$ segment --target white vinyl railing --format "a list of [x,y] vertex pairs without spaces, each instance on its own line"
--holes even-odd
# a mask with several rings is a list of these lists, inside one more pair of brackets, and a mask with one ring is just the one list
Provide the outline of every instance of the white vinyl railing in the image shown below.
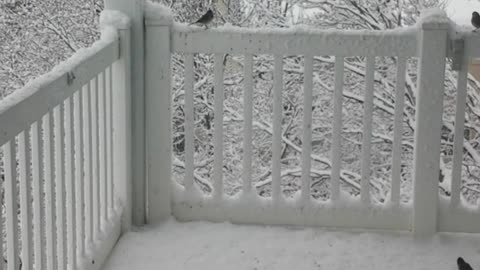
[[[146,130],[147,168],[147,178],[149,188],[148,203],[150,218],[155,220],[169,213],[182,220],[205,220],[260,224],[305,225],[404,230],[412,230],[419,235],[440,231],[480,232],[480,217],[459,204],[460,194],[467,70],[469,59],[480,56],[480,39],[468,33],[464,33],[465,47],[460,57],[451,55],[453,50],[448,32],[451,26],[444,20],[428,16],[417,26],[403,30],[385,31],[327,31],[306,29],[251,30],[239,28],[201,29],[174,23],[167,11],[156,12],[153,4],[146,15],[146,63]],[[395,58],[397,63],[395,97],[393,113],[394,133],[392,145],[392,170],[389,202],[379,206],[371,200],[371,152],[374,96],[375,61],[377,57]],[[233,197],[227,195],[223,176],[224,110],[224,58],[226,54],[243,56],[243,114],[238,117],[244,121],[243,131],[242,192]],[[358,176],[341,169],[341,153],[342,111],[345,57],[365,57],[365,93],[363,99],[363,124],[361,148],[361,172]],[[195,172],[195,111],[194,98],[196,85],[204,78],[195,79],[194,64],[196,54],[213,54],[213,114],[214,114],[212,179],[203,179]],[[312,153],[312,112],[313,64],[317,56],[334,55],[333,124],[330,159]],[[456,116],[451,200],[447,203],[438,196],[439,174],[445,64],[448,57],[460,62]],[[171,131],[165,127],[171,115],[165,100],[171,100],[171,56],[176,53],[184,67],[183,87],[184,99],[184,162],[174,159],[173,165],[184,167],[183,184],[173,181],[173,192],[170,192],[171,169],[165,165],[165,156],[170,156],[172,149],[157,149],[165,143],[171,143]],[[412,58],[418,58],[418,87],[416,95],[415,133],[413,183],[413,204],[400,204],[405,81],[407,61]],[[304,95],[302,133],[302,143],[299,147],[283,135],[282,124],[283,58],[292,55],[303,56]],[[253,119],[253,57],[260,54],[273,55],[273,113],[271,127]],[[252,127],[257,127],[272,135],[271,155],[271,195],[260,197],[253,185],[252,172]],[[286,198],[281,190],[281,179],[288,169],[282,168],[282,145],[288,145],[301,154],[301,190],[292,198]],[[320,172],[330,176],[330,199],[324,203],[312,198],[311,182],[312,161],[324,164],[330,169]],[[341,181],[348,181],[347,174],[359,180],[349,183],[358,186],[360,193],[358,201],[342,194]],[[200,183],[208,185],[212,192],[203,192]]]
[[50,72],[19,90],[0,103],[0,143],[2,147],[0,169],[2,195],[2,205],[6,211],[2,212],[0,227],[0,269],[16,270],[22,269],[99,269],[119,236],[122,223],[119,219],[125,210],[125,197],[121,193],[125,188],[127,177],[119,165],[125,167],[127,128],[126,122],[129,68],[129,37],[128,22],[121,30],[106,23],[103,29],[102,38],[90,48],[82,50]]
[[[399,57],[398,65],[397,82],[401,83],[405,75],[406,59],[417,55],[417,33],[410,29],[400,34],[396,31],[370,32],[341,32],[289,30],[265,31],[232,30],[231,32],[211,30],[207,32],[174,26],[171,33],[173,53],[185,54],[185,171],[184,188],[179,191],[174,199],[173,214],[182,219],[206,219],[219,221],[226,220],[243,223],[306,225],[406,230],[410,229],[409,210],[399,206],[400,190],[400,178],[398,174],[392,179],[391,205],[376,207],[370,200],[370,163],[371,159],[370,146],[372,139],[373,87],[375,66],[375,57],[382,56]],[[363,134],[360,185],[360,201],[351,203],[341,195],[340,186],[342,172],[340,164],[341,142],[344,56],[366,56],[366,68],[363,124]],[[323,161],[329,164],[331,177],[331,202],[321,203],[311,199],[311,160],[322,158],[312,154],[311,140],[312,128],[312,114],[313,62],[316,55],[335,55],[335,87],[331,160]],[[224,109],[223,100],[223,63],[225,53],[234,54],[244,54],[244,120],[244,159],[243,190],[239,198],[233,200],[224,194],[222,174],[223,168],[223,127],[223,113]],[[284,137],[282,127],[283,57],[297,54],[304,55],[304,95],[303,142],[300,150],[302,154],[301,175],[301,191],[299,197],[293,200],[286,199],[282,193],[280,184],[282,176],[281,162],[282,144],[288,139]],[[252,187],[252,163],[251,159],[252,125],[252,54],[273,54],[273,114],[271,131],[272,137],[272,177],[271,198],[260,198]],[[194,85],[193,58],[196,53],[215,53],[214,62],[214,126],[213,149],[214,147],[213,196],[208,196],[197,189],[194,184]],[[401,165],[400,158],[401,152],[398,148],[402,138],[397,136],[393,143],[398,146],[393,155],[393,166],[397,172]],[[395,115],[397,122],[395,133],[400,134],[403,106],[398,108]],[[397,84],[399,92],[403,91],[404,84]]]
[[[258,224],[305,225],[402,230],[411,230],[420,235],[441,231],[480,232],[480,216],[478,211],[467,210],[460,202],[462,154],[465,147],[463,137],[469,58],[480,57],[480,38],[470,34],[462,36],[466,46],[460,51],[452,49],[448,23],[427,18],[416,27],[400,31],[327,31],[302,29],[254,30],[227,28],[204,30],[173,23],[170,13],[157,5],[149,4],[143,21],[144,10],[139,10],[134,1],[112,1],[106,5],[131,11],[134,32],[130,31],[129,19],[117,12],[107,11],[102,16],[104,30],[100,41],[12,95],[0,103],[0,169],[3,210],[0,214],[0,269],[85,269],[100,269],[122,232],[129,229],[131,223],[156,222],[172,215],[181,220],[203,220]],[[380,206],[371,201],[371,151],[374,102],[376,57],[392,57],[396,59],[396,89],[393,113],[392,171],[389,202]],[[243,130],[241,192],[231,198],[225,190],[223,141],[225,137],[224,126],[225,98],[225,54],[243,54],[243,115]],[[199,53],[214,54],[213,76],[214,116],[212,179],[203,179],[195,172],[195,56]],[[359,56],[365,59],[361,161],[359,174],[343,170],[341,164],[344,92],[346,57]],[[314,66],[317,56],[334,55],[332,142],[327,158],[312,152]],[[438,199],[438,186],[445,63],[448,57],[459,63],[455,127],[446,127],[454,131],[451,200]],[[416,101],[413,185],[413,205],[401,203],[402,129],[407,61],[411,58],[419,58]],[[301,145],[296,144],[282,133],[284,58],[292,55],[303,55],[303,121],[301,125]],[[172,166],[183,162],[172,159],[172,81],[171,60],[174,53],[183,54],[184,76],[184,136],[185,140],[183,185],[172,180]],[[254,57],[259,54],[273,55],[273,113],[271,125],[254,119]],[[271,134],[271,191],[269,196],[259,196],[253,178],[255,168],[253,153],[254,127]],[[327,202],[313,199],[311,173],[330,175],[330,198]],[[285,198],[280,179],[288,173],[300,175],[300,191],[291,198]],[[301,158],[299,170],[282,168],[282,145],[289,145]],[[360,190],[359,199],[353,199],[342,191],[342,182],[347,182]],[[199,189],[200,182],[213,191],[208,194]],[[328,169],[320,170],[311,165],[316,161]],[[137,164],[144,158],[147,164]],[[144,131],[136,128],[145,125]]]

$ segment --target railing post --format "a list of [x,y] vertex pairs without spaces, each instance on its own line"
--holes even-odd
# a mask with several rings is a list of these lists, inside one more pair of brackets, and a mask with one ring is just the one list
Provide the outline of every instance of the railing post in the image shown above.
[[113,158],[113,168],[114,190],[112,195],[120,201],[123,212],[121,218],[122,232],[126,232],[130,229],[132,222],[132,153],[131,140],[132,136],[131,107],[131,30],[130,20],[126,18],[125,23],[121,25],[117,23],[112,26],[113,22],[108,21],[109,15],[105,20],[102,13],[101,22],[101,27],[111,26],[115,27],[118,32],[119,38],[119,52],[120,58],[112,64],[112,99],[112,114]]
[[417,90],[416,117],[414,156],[414,190],[413,231],[416,236],[428,236],[434,234],[437,230],[438,183],[442,120],[444,87],[445,65],[449,24],[437,14],[430,17],[426,16],[421,23],[419,49],[419,74]]
[[145,14],[146,35],[145,54],[146,52],[145,69],[146,103],[146,120],[147,184],[148,188],[147,197],[147,222],[149,223],[161,221],[169,217],[171,213],[171,173],[172,151],[171,128],[171,62],[170,39],[170,28],[173,21],[171,16],[169,10],[154,12],[155,9],[163,9],[161,5],[149,4],[152,6],[146,8],[150,11]]
[[131,167],[132,179],[132,188],[131,192],[132,200],[132,216],[134,225],[141,225],[145,223],[146,219],[146,198],[145,194],[146,190],[145,181],[145,110],[144,71],[144,21],[143,17],[144,11],[144,0],[105,0],[105,9],[121,11],[131,19],[130,50],[131,64],[130,62],[131,82],[131,95],[126,99],[131,105],[131,124],[129,123],[131,130],[131,155],[130,159],[131,163],[126,165]]

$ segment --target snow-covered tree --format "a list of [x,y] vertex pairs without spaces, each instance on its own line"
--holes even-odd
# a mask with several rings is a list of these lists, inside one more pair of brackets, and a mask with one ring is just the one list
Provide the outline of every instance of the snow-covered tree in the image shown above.
[[103,7],[103,0],[68,0],[64,1],[50,0],[15,0],[0,2],[0,99],[15,90],[20,88],[30,80],[49,71],[54,66],[67,58],[80,48],[89,46],[99,36],[98,25],[98,16]]

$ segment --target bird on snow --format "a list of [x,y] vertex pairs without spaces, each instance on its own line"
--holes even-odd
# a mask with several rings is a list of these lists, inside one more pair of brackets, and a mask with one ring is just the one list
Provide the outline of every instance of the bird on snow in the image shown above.
[[479,13],[475,11],[475,12],[472,13],[471,23],[475,28],[474,32],[475,31],[480,28],[480,17]]
[[213,20],[214,16],[214,14],[212,10],[210,8],[204,15],[195,22],[188,24],[191,25],[196,24],[204,26],[207,28],[209,27],[207,25]]
[[[458,257],[457,262],[458,270],[473,270],[471,266],[466,262],[464,260],[462,257]],[[477,14],[478,16],[478,13]]]

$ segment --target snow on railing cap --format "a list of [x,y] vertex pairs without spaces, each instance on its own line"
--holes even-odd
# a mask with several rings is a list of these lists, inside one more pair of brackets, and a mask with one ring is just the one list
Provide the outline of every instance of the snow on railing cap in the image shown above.
[[439,8],[434,8],[430,9],[426,9],[421,12],[421,14],[420,18],[418,22],[422,29],[449,29],[451,22],[447,15],[445,11]]
[[173,17],[171,9],[159,3],[154,3],[150,1],[146,1],[144,6],[145,12],[144,17],[145,15],[145,23],[148,25],[171,25],[173,21]]
[[115,10],[104,10],[100,15],[100,21],[99,19],[100,26],[101,28],[105,27],[112,26],[117,29],[128,29],[130,26],[131,22],[129,17],[123,13],[119,11]]

